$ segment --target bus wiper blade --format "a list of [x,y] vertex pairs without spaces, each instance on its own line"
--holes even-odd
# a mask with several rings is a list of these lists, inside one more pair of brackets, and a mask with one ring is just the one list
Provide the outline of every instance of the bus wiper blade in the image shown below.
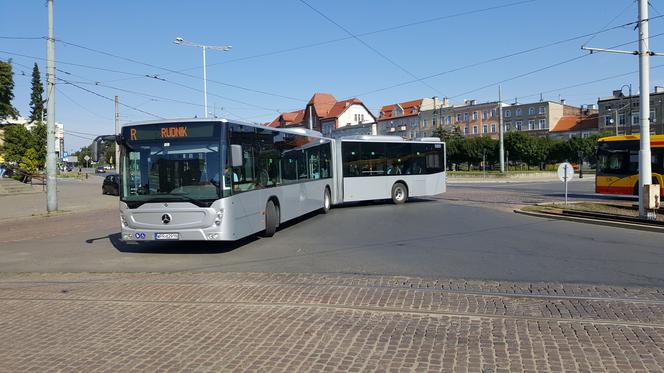
[[209,206],[210,202],[194,198],[190,196],[185,193],[180,193],[174,192],[176,193],[168,193],[163,195],[168,195],[182,197],[186,200],[190,202],[192,202],[196,205],[200,207],[203,206]]

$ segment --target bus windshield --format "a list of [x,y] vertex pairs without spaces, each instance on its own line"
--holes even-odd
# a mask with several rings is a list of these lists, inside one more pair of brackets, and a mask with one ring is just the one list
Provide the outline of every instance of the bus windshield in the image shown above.
[[220,184],[221,158],[222,154],[219,150],[219,141],[216,139],[191,141],[143,141],[139,143],[126,145],[123,153],[123,164],[121,200],[130,203],[186,201],[199,205],[208,205],[213,201],[224,196]]

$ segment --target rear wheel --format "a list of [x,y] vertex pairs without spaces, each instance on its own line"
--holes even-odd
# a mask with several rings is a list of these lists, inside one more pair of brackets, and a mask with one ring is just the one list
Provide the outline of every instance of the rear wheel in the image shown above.
[[270,200],[267,203],[265,211],[265,228],[264,237],[272,237],[275,233],[279,222],[278,209],[274,203],[274,202]]
[[391,194],[393,203],[396,204],[402,204],[406,202],[408,198],[408,191],[406,187],[403,183],[395,183],[392,188],[392,192]]
[[324,197],[323,206],[321,210],[322,213],[326,214],[330,211],[331,205],[331,199],[330,190],[327,188],[325,188]]

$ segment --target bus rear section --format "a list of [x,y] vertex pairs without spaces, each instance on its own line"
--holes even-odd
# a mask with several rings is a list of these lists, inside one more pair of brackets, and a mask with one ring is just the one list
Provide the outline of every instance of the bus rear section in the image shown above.
[[342,175],[342,182],[337,185],[342,202],[352,202],[383,199],[390,199],[397,204],[406,202],[409,197],[433,196],[446,191],[446,170],[445,144],[437,138],[425,138],[412,141],[407,141],[395,136],[365,136],[346,137],[337,141],[337,172]]
[[[597,166],[595,184],[595,192],[599,194],[628,195],[639,195],[639,159],[640,135],[625,135],[600,138],[597,144]],[[651,156],[652,178],[651,183],[664,186],[664,135],[651,135]],[[660,190],[664,194],[664,187]]]

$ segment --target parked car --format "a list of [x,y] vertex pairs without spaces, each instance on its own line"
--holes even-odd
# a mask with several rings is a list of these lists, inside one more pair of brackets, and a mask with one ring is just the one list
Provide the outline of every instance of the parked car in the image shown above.
[[99,166],[95,169],[95,173],[105,173],[106,171],[105,167],[103,166]]
[[120,183],[119,174],[108,174],[104,179],[102,186],[102,194],[119,195]]

